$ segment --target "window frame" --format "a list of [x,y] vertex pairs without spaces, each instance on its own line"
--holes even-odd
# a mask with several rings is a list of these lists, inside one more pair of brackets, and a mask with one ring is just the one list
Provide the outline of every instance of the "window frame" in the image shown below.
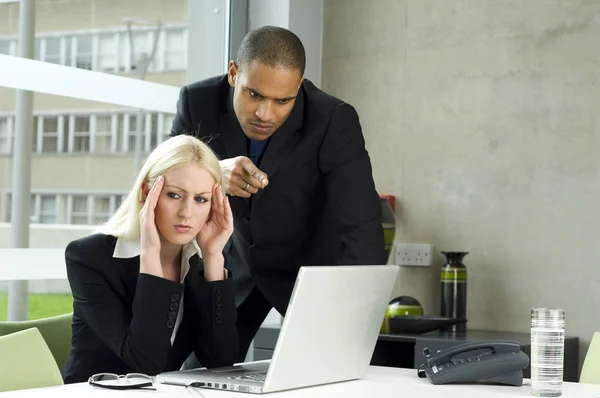
[[[90,226],[97,225],[103,222],[114,214],[127,195],[127,193],[120,191],[96,191],[88,192],[82,191],[78,192],[68,191],[41,190],[39,191],[33,191],[30,196],[30,223],[35,224],[55,225],[56,224]],[[8,190],[0,191],[0,197],[4,197],[6,201],[5,207],[5,214],[0,214],[0,222],[3,218],[7,224],[11,222],[12,191]],[[77,197],[84,197],[86,201],[86,210],[80,214],[74,214],[73,209],[73,200]],[[95,212],[96,201],[100,199],[108,199],[108,213],[103,213]],[[55,201],[52,212],[42,212],[42,202],[44,198],[51,198]],[[86,224],[73,223],[73,216],[85,216]],[[53,216],[55,221],[51,223],[41,222],[43,216]],[[95,224],[93,222],[97,217],[102,217],[103,221]]]
[[0,156],[5,155],[11,155],[13,151],[13,141],[15,125],[15,116],[10,114],[5,115],[0,115],[0,119],[6,119],[6,131],[4,132],[0,131],[0,140],[4,138],[6,141],[6,150],[2,151],[0,145]]
[[[133,155],[135,150],[134,141],[136,130],[129,127],[133,124],[130,120],[137,118],[137,113],[124,109],[67,109],[58,111],[43,111],[35,112],[33,127],[35,134],[32,151],[34,155],[47,156],[80,155],[101,156],[126,156]],[[160,112],[143,112],[142,117],[143,126],[142,135],[143,144],[141,149],[148,154],[158,143],[164,141],[170,135],[170,125],[175,115],[170,113]],[[15,113],[0,112],[0,120],[6,121],[7,131],[0,133],[0,138],[6,141],[9,151],[0,152],[0,156],[12,156],[15,130]],[[75,131],[75,122],[76,118],[89,118],[89,131]],[[98,117],[110,117],[110,131],[98,131]],[[75,151],[75,144],[76,138],[89,138],[89,144],[85,151]],[[45,119],[57,118],[57,132],[45,132]],[[56,138],[57,142],[57,149],[48,150],[43,139]],[[109,138],[109,150],[99,150],[98,140]]]

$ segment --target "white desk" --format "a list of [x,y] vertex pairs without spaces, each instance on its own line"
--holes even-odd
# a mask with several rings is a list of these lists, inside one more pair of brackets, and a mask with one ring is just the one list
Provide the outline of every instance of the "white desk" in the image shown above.
[[[269,398],[386,398],[421,397],[425,398],[436,397],[451,398],[455,397],[466,398],[497,397],[531,397],[529,384],[519,387],[475,385],[432,385],[425,379],[418,378],[415,370],[385,367],[370,367],[366,379],[262,395]],[[181,387],[174,386],[158,385],[157,391],[117,391],[92,387],[85,383],[80,383],[63,386],[2,393],[1,398],[16,398],[20,397],[37,398],[47,398],[118,397],[133,398],[159,396],[184,396],[190,398],[194,396]],[[565,383],[563,387],[563,398],[600,398],[600,385]],[[202,390],[204,395],[208,398],[225,398],[229,397],[246,398],[256,397],[261,395],[237,393],[213,390]]]

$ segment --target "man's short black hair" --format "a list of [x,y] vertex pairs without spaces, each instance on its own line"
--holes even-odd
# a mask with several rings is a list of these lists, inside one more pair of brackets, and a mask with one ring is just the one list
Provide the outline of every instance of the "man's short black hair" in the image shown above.
[[288,30],[280,27],[272,26],[263,26],[249,32],[244,38],[241,43],[237,53],[237,61],[238,67],[242,68],[253,60],[257,60],[266,65],[273,67],[282,67],[286,69],[297,69],[304,75],[306,60],[304,47],[301,41],[295,34]]

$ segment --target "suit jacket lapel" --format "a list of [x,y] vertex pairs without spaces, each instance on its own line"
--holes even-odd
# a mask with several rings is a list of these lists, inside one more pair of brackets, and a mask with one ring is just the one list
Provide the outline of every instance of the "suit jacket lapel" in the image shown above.
[[[294,106],[290,115],[286,121],[271,137],[266,149],[259,167],[261,171],[266,173],[270,181],[273,179],[276,173],[295,145],[300,136],[300,130],[303,124],[303,119],[304,97],[302,89],[300,89]],[[261,197],[264,190],[259,190],[254,197],[254,204]]]
[[[225,159],[240,156],[247,156],[246,142],[246,138],[237,121],[235,114],[224,114],[220,117],[221,129],[221,142],[224,144],[226,152],[220,159]],[[231,205],[233,212],[236,217],[244,217],[249,213],[250,209],[248,199],[240,197],[230,197]],[[233,122],[232,118],[236,118],[235,123]]]
[[[233,123],[229,114],[223,114],[220,118],[220,124],[222,133],[221,138],[225,146],[226,151],[225,158],[231,158],[239,156],[246,156],[247,152],[246,147],[246,141],[245,136],[241,130],[237,122],[237,126]],[[238,129],[240,130],[238,135]]]
[[[139,257],[127,258],[119,258],[111,257],[116,266],[117,271],[120,276],[123,283],[124,291],[127,292],[129,298],[132,304],[134,298],[139,272]],[[114,252],[117,239],[109,234],[106,238],[105,243],[107,250],[112,254]]]
[[221,115],[220,120],[221,136],[226,149],[226,157],[229,158],[240,156],[247,156],[246,137],[235,114],[233,106],[233,88],[231,88],[227,100],[227,113]]

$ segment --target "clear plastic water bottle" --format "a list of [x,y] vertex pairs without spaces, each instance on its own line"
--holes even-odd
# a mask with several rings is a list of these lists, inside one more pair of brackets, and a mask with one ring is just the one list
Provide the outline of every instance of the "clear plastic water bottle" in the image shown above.
[[557,397],[562,395],[564,352],[565,318],[565,311],[561,309],[538,308],[531,310],[531,353],[530,358],[531,380],[531,392],[533,396],[546,397]]

